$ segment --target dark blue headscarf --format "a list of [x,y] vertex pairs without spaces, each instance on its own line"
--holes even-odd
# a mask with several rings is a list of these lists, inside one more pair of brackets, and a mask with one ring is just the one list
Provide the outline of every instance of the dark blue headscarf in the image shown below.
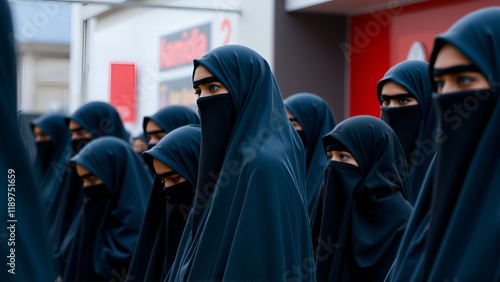
[[[239,45],[226,45],[215,49],[195,61],[195,67],[203,64],[229,91],[235,114],[232,128],[230,132],[219,175],[211,192],[203,189],[199,175],[195,200],[202,201],[199,205],[195,202],[179,246],[179,250],[168,276],[167,280],[193,280],[197,281],[220,280],[233,280],[273,281],[289,279],[315,280],[310,232],[305,197],[305,158],[301,140],[288,119],[278,86],[267,62],[253,50]],[[200,155],[200,170],[203,150],[203,144]],[[202,137],[205,129],[202,118]]]
[[322,138],[325,150],[349,151],[358,163],[358,167],[337,161],[329,161],[325,170],[324,183],[322,188],[323,198],[323,208],[319,243],[317,253],[317,277],[319,281],[380,281],[384,279],[392,264],[408,219],[413,209],[406,198],[410,192],[408,182],[404,175],[406,164],[403,150],[396,135],[389,125],[379,119],[369,116],[357,116],[345,120],[337,125],[334,130]]
[[[416,131],[409,130],[416,133],[416,137],[412,142],[411,152],[408,160],[409,166],[409,179],[412,193],[411,198],[412,205],[416,200],[423,180],[436,151],[436,129],[437,125],[435,112],[432,99],[432,86],[429,77],[429,63],[422,61],[411,60],[404,61],[392,67],[378,83],[377,88],[377,94],[380,102],[381,92],[384,85],[387,81],[392,81],[406,88],[408,92],[418,100],[421,117],[420,121],[416,125]],[[400,127],[410,126],[404,118],[400,120],[388,121],[389,125],[397,124],[393,128],[398,136],[404,133],[397,130],[405,131]],[[398,111],[404,111],[405,107],[400,107]]]
[[[3,185],[3,190],[0,197],[2,207],[1,236],[0,249],[2,256],[0,281],[54,281],[55,277],[49,256],[46,237],[46,230],[42,220],[42,213],[37,197],[37,187],[20,133],[18,125],[17,108],[17,82],[15,45],[11,14],[6,0],[0,0],[0,114],[1,118],[0,129],[3,135],[0,142],[0,168]],[[9,214],[8,207],[9,203],[15,204],[15,209]],[[7,272],[11,269],[15,274]],[[9,241],[10,237],[15,239]]]
[[163,130],[167,133],[179,127],[190,124],[200,124],[200,120],[198,114],[189,108],[181,105],[171,105],[159,110],[153,115],[144,117],[143,124],[143,131],[146,132],[146,126],[149,120],[151,120],[158,124]]
[[85,196],[76,239],[71,252],[64,277],[65,281],[81,280],[86,281],[91,280],[96,281],[109,280],[113,278],[120,279],[117,275],[125,274],[129,265],[139,232],[141,222],[144,215],[147,194],[151,185],[151,181],[140,160],[127,142],[118,138],[109,136],[96,139],[85,146],[71,161],[84,167],[104,182],[104,186],[99,187],[98,191],[93,191],[93,186],[83,187]]
[[[166,136],[159,141],[157,145],[143,154],[145,161],[154,174],[153,158],[168,166],[185,178],[189,184],[178,188],[191,188],[180,191],[166,191],[167,199],[162,187],[153,187],[150,193],[146,210],[140,233],[128,274],[128,281],[159,281],[165,277],[175,257],[180,239],[190,210],[196,183],[201,137],[200,125],[188,125],[173,130]],[[170,187],[174,190],[178,187]]]
[[119,114],[113,106],[104,102],[97,101],[93,102],[89,102],[80,107],[80,108],[68,118],[76,122],[91,134],[92,140],[103,136],[114,136],[122,139],[128,141],[129,134],[126,132]]
[[327,161],[322,143],[322,137],[332,130],[336,124],[333,114],[327,103],[320,97],[311,93],[298,93],[288,97],[285,101],[285,107],[292,113],[303,128],[304,133],[307,145],[305,145],[306,159],[306,195],[309,213],[311,213],[323,179],[323,171]]

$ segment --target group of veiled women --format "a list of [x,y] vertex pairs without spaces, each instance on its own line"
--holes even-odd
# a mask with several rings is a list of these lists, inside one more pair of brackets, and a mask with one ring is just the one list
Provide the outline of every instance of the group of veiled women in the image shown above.
[[[500,131],[497,127],[500,111],[496,103],[500,90],[500,8],[488,8],[469,13],[436,38],[430,61],[404,61],[392,67],[378,83],[376,93],[381,105],[381,117],[355,116],[336,124],[330,108],[319,96],[309,93],[297,93],[284,100],[268,63],[256,52],[246,47],[231,45],[216,48],[194,61],[193,86],[197,98],[198,113],[186,107],[171,105],[144,119],[143,133],[130,141],[116,110],[107,103],[89,102],[68,117],[55,114],[44,115],[31,123],[38,151],[35,167],[30,169],[17,124],[14,49],[6,43],[0,49],[3,60],[0,81],[2,96],[2,131],[10,133],[9,138],[2,138],[2,171],[16,170],[17,274],[2,273],[3,281],[186,281],[299,281],[500,281],[500,170]],[[0,28],[4,37],[12,29],[7,6],[3,0],[1,7]],[[10,248],[2,242],[2,253],[7,254]]]

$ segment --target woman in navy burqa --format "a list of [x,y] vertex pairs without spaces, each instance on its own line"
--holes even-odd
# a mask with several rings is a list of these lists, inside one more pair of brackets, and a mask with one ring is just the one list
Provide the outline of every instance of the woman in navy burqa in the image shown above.
[[[49,231],[56,224],[55,218],[62,201],[62,190],[65,184],[63,180],[68,168],[67,164],[69,160],[70,149],[70,134],[65,121],[65,117],[60,114],[45,114],[34,120],[31,124],[32,129],[34,133],[37,147],[37,157],[36,168],[41,174],[41,178],[38,187],[38,197],[41,201],[44,219]],[[54,233],[50,231],[49,238],[52,253],[58,250],[58,241],[53,238]]]
[[436,116],[434,106],[432,102],[432,90],[431,83],[429,79],[429,65],[426,61],[408,60],[397,64],[390,69],[378,83],[377,88],[377,94],[381,107],[381,118],[393,128],[403,148],[408,165],[408,169],[407,176],[409,179],[411,194],[410,201],[413,205],[417,198],[424,179],[431,162],[435,155],[436,149],[436,141],[438,137]]
[[324,154],[324,149],[322,145],[322,137],[332,130],[336,124],[333,114],[327,103],[320,97],[311,93],[297,93],[285,99],[285,104],[288,116],[300,136],[304,146],[306,157],[306,193],[309,215],[315,212],[315,203],[323,178],[323,171],[327,161]]
[[[460,19],[445,32],[436,38],[430,61],[430,74],[434,87],[433,97],[438,119],[438,128],[442,131],[432,174],[417,203],[416,209],[423,211],[413,216],[410,225],[415,231],[406,234],[398,254],[397,260],[389,278],[392,281],[442,281],[446,280],[463,281],[500,281],[500,243],[498,239],[500,228],[498,217],[500,210],[500,167],[499,163],[500,147],[500,137],[498,127],[500,120],[500,110],[498,100],[500,89],[500,7],[493,7],[475,11]],[[422,247],[414,244],[422,237],[426,237],[425,243]],[[425,249],[413,256],[415,249]]]
[[281,94],[268,63],[256,52],[246,47],[237,45],[228,45],[214,49],[201,58],[194,60],[193,86],[199,97],[197,101],[199,109],[202,133],[199,170],[194,203],[175,260],[167,277],[167,281],[201,281],[224,280],[276,281],[288,279],[315,280],[311,242],[305,198],[305,159],[301,140],[287,117]]
[[145,209],[148,191],[151,184],[148,172],[144,168],[143,164],[131,147],[129,143],[116,137],[106,136],[94,140],[89,143],[75,156],[71,160],[75,164],[78,175],[83,181],[82,190],[83,197],[81,215],[77,220],[77,229],[63,277],[64,281],[108,281],[112,279],[123,280],[126,275],[139,232]]
[[197,178],[201,136],[201,130],[199,125],[188,125],[172,130],[151,149],[145,152],[143,156],[148,167],[161,182],[162,187],[154,187],[149,196],[145,215],[142,223],[141,230],[127,277],[127,281],[160,281],[164,279],[174,260],[179,242],[191,209]]
[[408,180],[405,176],[406,166],[403,150],[396,135],[389,125],[379,119],[369,116],[355,116],[340,123],[322,139],[326,153],[330,160],[326,166],[322,191],[323,204],[319,241],[316,259],[317,275],[318,281],[383,281],[393,262],[407,222],[413,209],[408,201],[409,189]]

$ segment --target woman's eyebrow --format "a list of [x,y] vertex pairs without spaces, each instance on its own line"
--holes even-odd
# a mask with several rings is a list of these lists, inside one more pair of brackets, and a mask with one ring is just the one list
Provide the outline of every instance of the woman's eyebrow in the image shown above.
[[173,175],[178,174],[177,172],[172,170],[173,171],[166,172],[161,174],[157,174],[157,176],[161,178],[165,178]]
[[472,64],[461,64],[463,65],[458,65],[446,68],[434,68],[433,70],[433,74],[434,76],[438,76],[448,74],[454,74],[464,72],[481,72],[478,67]]
[[93,173],[90,173],[80,176],[81,179],[87,178],[95,176]]
[[403,93],[405,94],[388,95],[381,94],[380,97],[382,99],[390,100],[395,99],[416,98],[411,94],[409,93]]
[[195,81],[193,81],[193,88],[194,88],[200,85],[209,83],[214,82],[220,82],[215,76],[211,76]]

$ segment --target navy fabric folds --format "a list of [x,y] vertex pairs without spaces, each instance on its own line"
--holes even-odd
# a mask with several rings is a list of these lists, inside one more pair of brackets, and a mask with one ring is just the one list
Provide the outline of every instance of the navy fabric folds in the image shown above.
[[[195,202],[179,245],[178,253],[166,279],[170,281],[248,280],[257,281],[283,280],[290,279],[315,280],[312,249],[305,195],[305,157],[301,140],[288,119],[278,86],[267,62],[253,50],[239,45],[228,45],[214,49],[201,58],[195,60],[194,66],[203,65],[228,89],[234,104],[235,118],[225,152],[221,168],[212,191],[204,191],[199,175],[195,198]],[[203,131],[214,125],[205,123],[202,117],[201,123],[202,137]]]
[[285,107],[292,113],[303,128],[304,133],[307,144],[305,147],[306,161],[306,195],[309,213],[313,213],[314,204],[320,188],[323,178],[323,171],[327,162],[322,143],[322,137],[332,130],[336,124],[333,114],[327,103],[320,97],[311,93],[297,93],[285,99]]
[[160,281],[165,277],[175,257],[178,245],[190,211],[194,194],[194,188],[196,184],[201,137],[200,125],[188,125],[176,129],[160,140],[156,146],[143,154],[146,163],[154,174],[153,157],[168,166],[185,178],[189,184],[186,188],[178,191],[168,191],[166,196],[163,187],[153,187],[149,195],[145,216],[141,226],[141,230],[127,277],[127,281]]
[[[33,175],[27,152],[20,134],[20,130],[17,112],[17,87],[16,54],[11,14],[7,1],[1,0],[0,5],[0,72],[0,114],[1,118],[0,129],[3,135],[0,142],[0,153],[1,157],[0,168],[4,189],[0,195],[0,199],[2,207],[1,239],[0,250],[3,257],[0,276],[0,281],[54,281],[55,274],[47,245],[46,230],[42,218],[42,212],[37,196],[37,180]],[[8,209],[9,203],[14,209]]]
[[116,137],[109,136],[98,138],[86,145],[71,161],[84,167],[104,182],[102,185],[88,186],[82,188],[84,196],[81,215],[78,219],[78,226],[75,240],[69,256],[68,263],[63,277],[64,281],[101,281],[114,279],[122,280],[126,274],[139,233],[140,225],[144,215],[147,196],[151,183],[149,175],[144,168],[141,161],[132,149],[129,143]]

